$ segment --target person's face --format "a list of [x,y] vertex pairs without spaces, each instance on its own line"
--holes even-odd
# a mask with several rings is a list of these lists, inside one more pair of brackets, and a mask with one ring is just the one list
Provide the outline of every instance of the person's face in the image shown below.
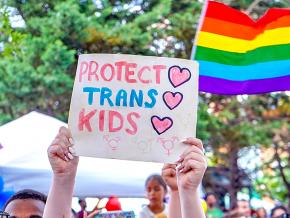
[[215,206],[216,204],[216,199],[214,195],[209,195],[206,200],[207,204],[210,208]]
[[83,199],[80,203],[81,208],[84,209],[87,207],[86,201],[84,200]]
[[5,211],[6,212],[10,214],[9,218],[41,218],[43,214],[45,205],[44,202],[40,201],[41,200],[27,199],[17,199],[12,201],[6,206]]
[[245,201],[238,201],[237,203],[237,207],[239,211],[240,212],[245,216],[251,216],[251,210],[249,204],[249,202]]
[[150,202],[151,205],[162,204],[166,193],[165,192],[164,188],[154,179],[152,179],[147,183],[146,188],[147,197]]
[[275,210],[273,214],[272,218],[277,218],[286,213],[283,209],[279,208]]
[[257,215],[258,218],[266,218],[266,213],[264,209],[262,208],[261,208],[256,211]]

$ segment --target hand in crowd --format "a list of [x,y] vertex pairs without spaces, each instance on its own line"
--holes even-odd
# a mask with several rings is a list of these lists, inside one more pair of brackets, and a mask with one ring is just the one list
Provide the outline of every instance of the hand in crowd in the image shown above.
[[177,181],[177,177],[176,170],[177,164],[164,164],[162,171],[162,176],[164,180],[169,187],[171,191],[178,191]]
[[165,181],[172,191],[180,189],[187,189],[196,190],[201,182],[204,174],[207,167],[207,164],[205,156],[203,152],[203,147],[202,143],[199,139],[193,138],[189,138],[182,143],[189,145],[185,150],[178,161],[174,164],[165,164],[162,170],[162,175]]
[[72,155],[74,155],[73,144],[73,140],[70,132],[67,128],[63,127],[61,127],[56,137],[48,149],[48,155],[49,159],[54,175],[68,175],[76,172],[79,158],[75,156]]
[[88,212],[84,211],[83,218],[92,218],[96,216],[96,215],[100,213],[100,211],[99,210],[96,210],[92,211],[92,212],[88,214]]

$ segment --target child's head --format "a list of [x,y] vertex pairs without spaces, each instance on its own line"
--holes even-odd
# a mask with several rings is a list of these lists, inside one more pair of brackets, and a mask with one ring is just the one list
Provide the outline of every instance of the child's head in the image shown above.
[[166,193],[167,193],[167,188],[166,184],[161,176],[157,174],[156,174],[149,176],[146,180],[145,185],[147,197],[150,202],[150,204],[160,204],[164,202]]

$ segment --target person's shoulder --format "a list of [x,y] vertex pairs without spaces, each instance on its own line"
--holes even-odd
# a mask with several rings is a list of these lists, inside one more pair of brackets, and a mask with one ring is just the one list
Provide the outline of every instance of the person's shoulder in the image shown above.
[[167,214],[168,214],[169,210],[169,205],[166,203],[164,204],[164,208],[163,212]]
[[147,205],[144,205],[141,210],[139,214],[139,217],[142,218],[148,218],[153,216],[151,215],[154,215],[151,211]]
[[214,214],[212,215],[219,214],[223,214],[223,212],[220,208],[214,207],[215,208],[208,209],[207,212],[209,214]]
[[83,211],[79,211],[76,216],[78,218],[83,218]]
[[149,207],[147,205],[143,205],[141,211],[139,212],[146,212],[150,211]]

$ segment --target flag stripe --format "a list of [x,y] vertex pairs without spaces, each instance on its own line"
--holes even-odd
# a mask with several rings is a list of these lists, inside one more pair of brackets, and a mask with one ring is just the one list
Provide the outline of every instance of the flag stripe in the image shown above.
[[244,53],[255,49],[259,47],[275,45],[284,44],[290,44],[290,27],[281,28],[270,30],[265,31],[264,34],[260,35],[253,40],[247,40],[234,38],[211,33],[203,32],[199,32],[199,37],[197,41],[197,45],[214,49],[222,50],[232,52]]
[[207,76],[236,81],[240,81],[253,80],[270,78],[279,77],[285,76],[290,74],[290,60],[286,60],[284,61],[278,61],[259,63],[251,65],[243,66],[236,66],[220,64],[211,62],[203,61],[199,61],[200,71],[200,75]]
[[227,95],[250,94],[257,94],[278,91],[285,91],[290,90],[290,75],[287,76],[268,79],[256,80],[251,80],[243,82],[232,81],[205,76],[199,76],[199,90],[205,92],[216,94]]
[[264,28],[256,28],[252,26],[243,25],[213,18],[207,17],[204,19],[204,23],[202,26],[201,31],[230,37],[248,40],[252,40],[257,37],[258,34],[262,34],[265,30],[269,30],[284,27],[289,27],[290,25],[290,14],[289,16],[285,16],[278,19],[269,24]]
[[198,46],[196,54],[196,59],[198,60],[209,61],[229,65],[235,65],[239,66],[248,65],[260,62],[274,61],[279,60],[285,60],[290,59],[290,44],[285,44],[283,45],[276,45],[272,46],[260,47],[254,50],[250,51],[246,53],[240,53],[230,52],[213,49],[208,48],[200,46]]
[[244,13],[241,12],[233,8],[231,8],[225,5],[218,2],[213,1],[209,1],[207,11],[205,15],[205,17],[209,17],[231,22],[248,26],[258,27],[262,28],[268,24],[276,20],[281,17],[285,16],[290,15],[290,10],[288,9],[274,8],[270,10],[268,10],[266,14],[261,18],[257,21],[252,20],[251,18]]

